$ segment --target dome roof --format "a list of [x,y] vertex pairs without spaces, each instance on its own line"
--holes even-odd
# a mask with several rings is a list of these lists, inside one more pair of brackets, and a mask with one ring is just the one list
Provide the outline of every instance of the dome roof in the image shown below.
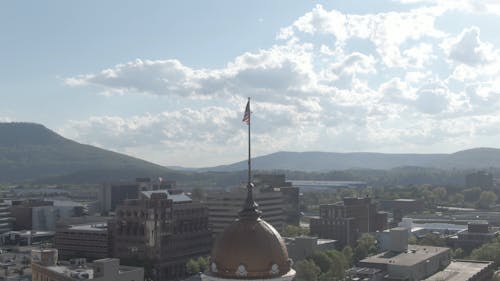
[[239,214],[239,218],[227,227],[218,237],[212,250],[210,271],[212,275],[226,279],[270,279],[290,273],[291,268],[291,264],[285,244],[282,238],[275,228],[260,218],[260,213],[257,209],[257,205],[253,200],[251,192],[252,186],[249,186],[249,193],[244,208]]

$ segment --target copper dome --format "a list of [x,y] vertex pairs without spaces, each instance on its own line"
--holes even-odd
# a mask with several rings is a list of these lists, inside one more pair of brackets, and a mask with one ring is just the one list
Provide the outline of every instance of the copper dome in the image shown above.
[[224,278],[241,279],[253,279],[257,278],[261,279],[274,278],[288,273],[291,268],[287,250],[283,240],[279,233],[270,224],[259,218],[247,218],[239,216],[240,218],[227,227],[224,232],[220,234],[214,246],[211,257],[212,261],[211,269],[211,273],[216,276]]

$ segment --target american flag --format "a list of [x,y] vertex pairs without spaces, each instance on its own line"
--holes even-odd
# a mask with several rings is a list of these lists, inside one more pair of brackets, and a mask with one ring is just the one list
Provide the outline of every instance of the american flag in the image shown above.
[[250,120],[250,113],[251,115],[250,106],[250,99],[247,103],[246,107],[242,121],[242,122],[246,122],[244,123],[249,124]]

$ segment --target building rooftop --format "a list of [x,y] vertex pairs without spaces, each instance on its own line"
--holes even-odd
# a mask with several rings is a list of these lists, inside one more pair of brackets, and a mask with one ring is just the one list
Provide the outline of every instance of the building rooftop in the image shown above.
[[142,191],[141,194],[147,198],[151,198],[152,194],[164,194],[168,197],[167,198],[172,200],[173,202],[178,203],[188,202],[192,202],[192,199],[184,193],[173,193],[168,190],[153,190],[151,191]]
[[[45,266],[46,269],[50,270],[59,274],[71,277],[77,279],[96,279],[96,272],[95,265],[105,263],[116,263],[120,262],[116,259],[106,258],[104,259],[96,260],[92,263],[84,263],[86,262],[72,264],[67,262],[61,262],[60,264],[49,266]],[[128,266],[118,265],[118,272],[121,273],[138,270],[141,270],[142,268]]]
[[451,262],[445,269],[439,272],[424,280],[425,281],[465,281],[470,280],[471,277],[485,269],[494,262],[488,261],[471,261],[457,260]]
[[407,202],[414,202],[418,200],[414,199],[410,199],[402,198],[398,198],[400,199],[396,199],[392,201]]
[[365,263],[380,264],[391,264],[407,266],[411,266],[417,264],[434,256],[440,254],[444,252],[449,251],[449,248],[441,247],[428,246],[412,245],[408,245],[408,250],[400,253],[396,252],[390,252],[390,251],[375,255],[364,259],[359,262]]
[[99,231],[106,232],[107,230],[107,223],[105,222],[101,223],[86,224],[76,225],[71,225],[67,228],[69,229],[74,230],[82,230],[95,231]]

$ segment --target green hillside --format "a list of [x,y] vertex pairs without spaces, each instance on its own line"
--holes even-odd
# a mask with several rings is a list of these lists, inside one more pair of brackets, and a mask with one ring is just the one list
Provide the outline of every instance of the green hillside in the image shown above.
[[[78,143],[60,136],[42,125],[31,123],[0,123],[0,183],[21,182],[44,178],[55,178],[75,173],[83,173],[83,171],[94,171],[86,174],[92,178],[92,174],[101,174],[101,179],[106,179],[106,171],[111,171],[109,180],[117,180],[123,177],[128,179],[141,176],[154,176],[177,173],[159,165],[125,155],[109,151],[92,146]],[[95,182],[90,177],[88,181]]]

